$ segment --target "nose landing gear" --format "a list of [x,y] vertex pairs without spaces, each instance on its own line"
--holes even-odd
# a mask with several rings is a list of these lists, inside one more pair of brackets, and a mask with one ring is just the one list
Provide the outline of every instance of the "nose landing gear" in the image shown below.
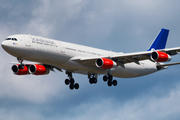
[[18,67],[20,69],[24,69],[24,64],[22,63],[24,59],[21,57],[17,57],[17,59],[20,64]]

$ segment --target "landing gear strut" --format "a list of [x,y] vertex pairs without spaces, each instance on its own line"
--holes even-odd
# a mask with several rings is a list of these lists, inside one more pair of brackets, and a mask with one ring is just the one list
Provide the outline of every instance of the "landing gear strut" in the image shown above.
[[91,84],[96,84],[97,82],[97,75],[93,74],[89,74],[91,75],[88,75],[90,85]]
[[22,63],[24,59],[20,57],[17,57],[18,62],[20,62],[20,65],[17,67],[20,69],[24,69],[24,64]]
[[70,72],[66,71],[67,76],[68,74],[69,79],[66,79],[65,82],[66,85],[69,85],[69,87],[72,91],[75,87],[75,89],[79,89],[79,84],[77,83],[75,83],[75,81],[73,77],[72,76],[72,72]]
[[103,78],[104,82],[108,81],[107,82],[107,85],[109,86],[113,86],[111,85],[116,86],[117,86],[117,80],[113,80],[113,76],[109,74],[109,73],[108,71],[108,75],[104,75]]

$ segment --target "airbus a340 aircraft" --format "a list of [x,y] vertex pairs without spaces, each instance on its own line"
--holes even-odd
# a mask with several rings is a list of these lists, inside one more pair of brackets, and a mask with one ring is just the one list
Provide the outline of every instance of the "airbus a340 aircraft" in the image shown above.
[[[12,65],[12,71],[17,75],[25,75],[29,74],[38,75],[42,75],[49,74],[49,72],[54,70],[54,68],[62,72],[62,69],[65,70],[67,75],[68,75],[68,79],[65,80],[65,84],[68,85],[71,90],[75,88],[75,89],[79,89],[79,84],[74,81],[72,74],[73,73],[87,74],[90,84],[96,84],[98,75],[104,74],[103,79],[109,86],[117,86],[117,80],[113,80],[113,77],[128,78],[136,77],[146,75],[165,69],[169,66],[173,65],[180,64],[180,62],[172,63],[167,63],[165,64],[161,62],[166,62],[171,60],[171,56],[178,54],[180,51],[180,47],[174,48],[165,49],[167,39],[169,30],[165,29],[161,29],[160,33],[159,33],[152,44],[147,51],[129,53],[115,52],[103,50],[85,46],[64,42],[45,38],[37,36],[18,34],[20,35],[12,35],[6,38],[1,44],[4,50],[10,54],[16,57],[19,63]],[[37,62],[37,64],[25,63],[24,64],[23,60],[27,60]]]

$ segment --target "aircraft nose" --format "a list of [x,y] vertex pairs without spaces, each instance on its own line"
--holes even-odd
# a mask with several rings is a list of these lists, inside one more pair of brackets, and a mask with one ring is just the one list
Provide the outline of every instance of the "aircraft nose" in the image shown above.
[[9,41],[3,41],[1,44],[2,48],[6,51],[10,49],[11,47],[11,43],[10,45]]
[[5,41],[4,40],[1,44],[1,45],[4,50],[7,46],[7,42]]

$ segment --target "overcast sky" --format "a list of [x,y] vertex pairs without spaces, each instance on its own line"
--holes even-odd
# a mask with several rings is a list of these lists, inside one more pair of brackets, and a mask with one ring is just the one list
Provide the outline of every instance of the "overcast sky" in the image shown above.
[[[165,70],[146,76],[135,78],[126,79],[122,78],[117,78],[119,84],[115,87],[109,87],[103,81],[101,75],[98,79],[98,84],[94,85],[90,85],[86,75],[74,74],[74,77],[80,85],[80,89],[71,91],[63,82],[68,77],[63,73],[56,71],[44,76],[16,76],[12,74],[10,62],[16,62],[16,58],[11,56],[0,47],[1,68],[0,71],[0,120],[72,120],[133,120],[180,120],[180,66],[172,66]],[[180,0],[174,0],[99,0],[35,0],[0,0],[0,37],[1,43],[8,35],[19,34],[30,34],[89,46],[119,52],[126,52],[146,51],[162,27],[163,28],[171,29],[167,44],[168,48],[180,46]],[[172,61],[180,61],[180,55],[176,55]]]

